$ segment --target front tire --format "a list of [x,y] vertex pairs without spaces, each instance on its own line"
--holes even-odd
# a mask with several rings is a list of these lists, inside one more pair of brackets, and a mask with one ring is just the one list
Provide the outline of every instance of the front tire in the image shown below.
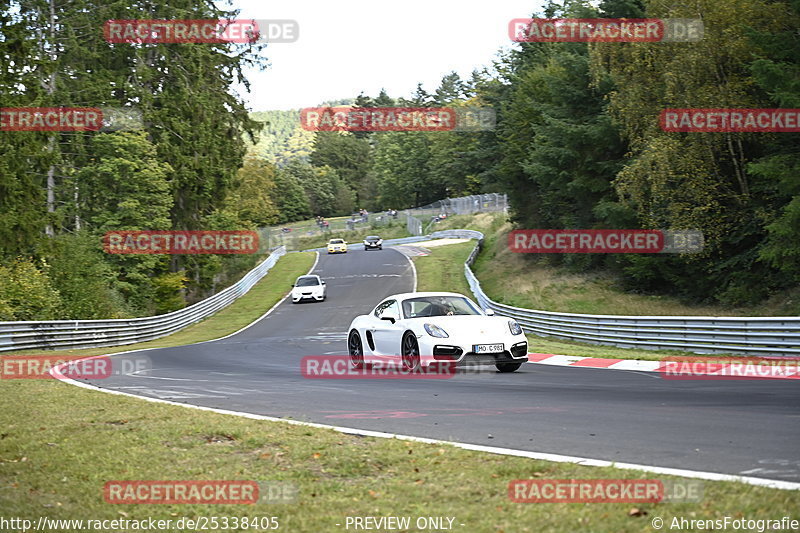
[[404,369],[410,371],[416,370],[420,364],[420,360],[419,345],[416,336],[411,332],[407,332],[403,337],[401,351],[402,364]]
[[357,330],[354,329],[350,332],[348,340],[348,345],[351,367],[355,369],[362,369],[364,365],[364,359],[363,348],[360,336]]
[[509,373],[514,372],[520,368],[522,364],[521,362],[516,362],[512,363],[496,363],[496,367],[499,372],[504,373]]

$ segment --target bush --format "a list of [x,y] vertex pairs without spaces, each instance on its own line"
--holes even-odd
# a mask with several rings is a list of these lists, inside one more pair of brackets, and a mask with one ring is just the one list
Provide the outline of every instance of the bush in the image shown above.
[[62,298],[61,319],[91,319],[124,318],[133,316],[119,291],[115,288],[116,276],[114,269],[106,260],[100,248],[100,239],[87,233],[58,236],[53,243],[49,274],[54,285],[58,287]]
[[31,258],[18,258],[7,266],[0,265],[0,317],[4,320],[12,320],[29,321],[58,319],[62,301],[60,293],[54,286],[48,275],[46,264],[38,267]]

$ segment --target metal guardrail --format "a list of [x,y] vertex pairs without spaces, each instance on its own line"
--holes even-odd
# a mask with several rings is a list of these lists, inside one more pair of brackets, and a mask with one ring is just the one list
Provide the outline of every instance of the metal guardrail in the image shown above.
[[185,308],[162,315],[129,319],[33,321],[0,322],[0,352],[35,349],[78,348],[115,346],[142,342],[168,335],[205,318],[224,308],[251,289],[275,264],[286,252],[284,246],[272,251],[272,254],[231,286],[210,297]]
[[[443,230],[428,235],[387,240],[385,244],[403,244],[439,238],[464,238],[478,241],[464,265],[464,273],[475,298],[481,307],[492,309],[499,315],[516,319],[528,334],[629,348],[670,349],[701,353],[730,353],[769,356],[800,356],[800,317],[713,317],[596,315],[552,312],[520,308],[492,301],[483,291],[471,268],[483,242],[483,233],[471,230]],[[232,286],[211,297],[186,308],[160,316],[130,319],[30,322],[0,322],[0,352],[13,350],[96,347],[130,344],[153,339],[170,334],[207,317],[228,305],[255,285],[286,251],[281,247]]]
[[[285,246],[288,251],[302,250],[303,244],[303,239],[323,235],[329,238],[347,238],[348,234],[354,231],[372,228],[377,233],[387,226],[407,224],[405,212],[398,212],[393,216],[385,212],[378,212],[348,219],[337,218],[329,221],[329,226],[322,226],[307,222],[297,222],[274,226],[262,227],[258,229],[260,243],[263,249],[270,249],[280,246]],[[410,232],[416,235],[422,234]]]
[[478,242],[464,266],[465,275],[475,298],[481,307],[494,310],[496,314],[516,319],[526,332],[541,336],[629,348],[641,348],[654,350],[671,349],[703,354],[714,353],[728,353],[765,356],[800,356],[800,317],[731,317],[599,315],[564,313],[526,309],[499,303],[492,300],[485,294],[471,268],[482,244],[483,236],[480,232],[456,230],[433,233],[431,237],[459,236],[476,239]]
[[413,235],[424,235],[440,214],[451,215],[472,214],[480,212],[505,212],[508,208],[508,199],[506,193],[488,193],[455,198],[448,198],[426,205],[404,210],[403,214],[407,217],[407,231]]

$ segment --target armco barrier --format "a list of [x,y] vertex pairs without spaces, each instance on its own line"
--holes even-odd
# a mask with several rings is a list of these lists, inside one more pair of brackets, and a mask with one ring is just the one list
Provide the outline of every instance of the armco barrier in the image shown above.
[[431,238],[456,237],[477,239],[478,243],[464,266],[464,272],[474,296],[481,307],[494,310],[496,314],[516,319],[527,333],[596,344],[612,345],[626,348],[669,349],[700,353],[728,353],[767,356],[800,356],[800,317],[731,317],[598,315],[563,313],[525,309],[499,303],[492,300],[484,293],[476,277],[470,268],[482,244],[483,234],[475,231],[455,230],[432,233]]
[[166,314],[148,317],[127,319],[91,320],[65,320],[34,322],[30,321],[0,322],[0,352],[38,349],[100,347],[130,344],[154,339],[170,334],[207,317],[222,309],[247,292],[265,275],[286,252],[283,246],[273,251],[271,255],[242,277],[238,282],[210,297],[185,308]]
[[[516,319],[526,332],[542,336],[630,348],[673,349],[698,353],[731,353],[770,356],[800,356],[800,317],[706,317],[597,315],[562,313],[525,309],[494,302],[485,294],[470,267],[476,256],[483,240],[483,233],[470,230],[446,230],[435,232],[428,236],[387,240],[386,244],[402,244],[437,238],[467,238],[479,241],[464,266],[465,275],[475,298],[482,308],[490,308],[498,314]],[[73,348],[130,344],[164,336],[212,314],[248,291],[275,263],[286,250],[280,247],[268,258],[232,286],[209,298],[184,309],[160,316],[133,319],[35,322],[0,322],[0,352],[27,349]]]

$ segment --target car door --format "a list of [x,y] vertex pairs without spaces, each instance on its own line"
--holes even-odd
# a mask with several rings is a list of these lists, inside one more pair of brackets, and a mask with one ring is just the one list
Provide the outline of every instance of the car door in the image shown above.
[[[400,355],[401,338],[404,331],[403,326],[399,323],[400,315],[399,303],[395,300],[387,300],[378,306],[374,313],[376,320],[373,321],[373,329],[371,333],[374,340],[376,354],[388,356]],[[394,323],[387,318],[394,318]]]

